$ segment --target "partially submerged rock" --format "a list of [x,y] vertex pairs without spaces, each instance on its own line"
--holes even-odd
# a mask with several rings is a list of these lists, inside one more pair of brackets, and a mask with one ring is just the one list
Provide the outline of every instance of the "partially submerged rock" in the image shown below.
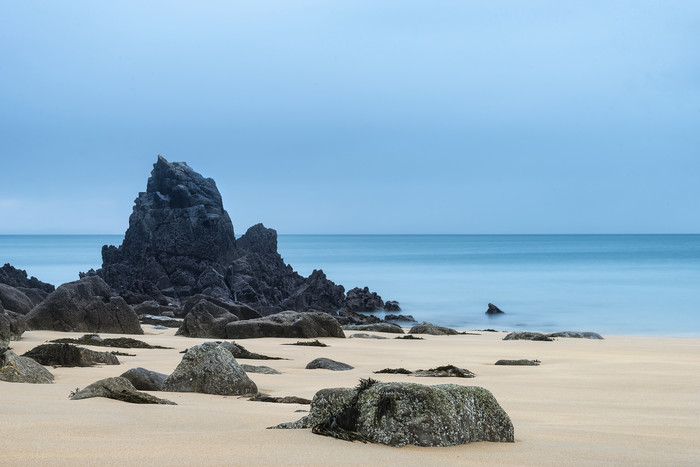
[[[395,312],[397,311],[401,311],[401,309],[398,301],[386,301],[384,304],[384,310],[387,311]],[[389,318],[384,318],[387,319]]]
[[23,356],[31,358],[43,365],[50,366],[79,367],[86,367],[100,364],[111,365],[119,365],[119,361],[116,356],[108,352],[98,352],[68,344],[42,344],[25,353]]
[[538,366],[541,362],[538,360],[519,359],[515,360],[501,359],[496,362],[495,365],[523,366]]
[[121,297],[113,296],[109,287],[104,281],[97,276],[85,276],[83,279],[61,285],[27,315],[28,324],[30,329],[44,329],[62,331],[92,332],[96,333],[143,334],[137,316],[131,307]]
[[511,332],[504,337],[503,340],[520,340],[543,341],[553,341],[553,339],[547,335],[542,333],[532,332]]
[[139,390],[154,391],[161,391],[164,381],[168,375],[146,369],[141,367],[137,367],[126,371],[120,377],[125,378],[130,381],[135,388]]
[[163,390],[175,392],[196,392],[221,395],[238,395],[256,393],[257,387],[254,382],[250,380],[245,372],[230,352],[224,347],[214,342],[207,342],[188,349],[176,369],[163,383]]
[[342,388],[324,389],[316,393],[311,404],[309,415],[296,422],[279,425],[275,428],[312,428],[313,432],[342,439],[369,441],[394,446],[414,445],[421,446],[447,446],[479,441],[514,442],[514,430],[511,420],[488,390],[477,387],[467,387],[453,384],[430,386],[408,383],[383,383],[364,379],[356,389]]
[[488,308],[485,314],[490,315],[495,315],[504,314],[504,312],[499,308],[495,305],[489,302],[488,307]]
[[344,329],[349,330],[381,332],[400,334],[405,334],[402,328],[396,324],[384,322],[369,324],[359,325],[349,325],[344,327]]
[[326,358],[318,358],[313,360],[306,365],[306,369],[326,369],[334,371],[345,371],[350,370],[355,368],[350,365],[340,362]]
[[320,312],[303,312],[285,311],[267,317],[242,321],[231,322],[226,325],[226,338],[235,339],[270,337],[305,338],[326,337],[345,337],[342,329],[337,321],[328,314]]
[[54,377],[48,370],[31,358],[19,356],[8,350],[4,354],[0,355],[0,380],[10,382],[41,384],[49,384],[53,382]]
[[136,389],[129,380],[123,377],[115,377],[113,378],[106,378],[93,383],[71,395],[70,400],[78,400],[96,397],[103,397],[122,401],[130,403],[143,404],[152,404],[177,405],[173,402],[165,399],[161,399],[146,393],[141,392]]
[[414,326],[409,330],[409,334],[418,334],[441,335],[455,335],[460,334],[456,330],[449,328],[435,325],[431,323],[426,322]]
[[148,344],[148,343],[135,339],[126,337],[110,338],[102,338],[97,334],[87,334],[77,339],[71,338],[64,338],[56,339],[49,342],[56,343],[64,343],[96,346],[122,348],[160,349],[170,349],[172,348]]

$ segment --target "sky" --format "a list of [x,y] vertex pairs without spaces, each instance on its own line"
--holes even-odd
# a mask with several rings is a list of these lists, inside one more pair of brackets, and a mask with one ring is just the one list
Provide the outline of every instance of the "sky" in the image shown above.
[[700,1],[533,1],[428,1],[123,1],[119,2],[0,0],[0,234],[123,234],[137,194],[143,190],[158,153],[172,161],[183,161],[205,176],[215,179],[238,235],[259,221],[283,234],[356,234],[700,233]]

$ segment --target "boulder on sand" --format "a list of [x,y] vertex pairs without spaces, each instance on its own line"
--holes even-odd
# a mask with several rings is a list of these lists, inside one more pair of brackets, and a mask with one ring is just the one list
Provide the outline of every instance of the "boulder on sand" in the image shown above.
[[146,369],[141,367],[133,368],[123,373],[120,377],[125,378],[131,382],[135,388],[139,390],[156,391],[161,391],[164,380],[166,379],[168,375]]
[[439,326],[434,325],[431,323],[424,322],[421,324],[415,325],[409,330],[409,334],[418,334],[441,335],[455,335],[459,333],[455,330],[450,328]]
[[377,332],[382,332],[400,334],[404,334],[403,329],[398,325],[392,323],[384,322],[379,323],[356,325],[348,325],[343,328],[347,330],[366,331]]
[[138,391],[136,389],[128,379],[121,377],[116,377],[112,378],[106,378],[93,383],[71,395],[70,400],[78,400],[95,397],[103,397],[131,403],[142,404],[152,404],[177,405],[173,402],[165,399],[161,399],[146,393]]
[[249,320],[231,322],[226,325],[226,338],[235,339],[270,337],[301,338],[334,337],[345,337],[342,329],[337,320],[328,314],[321,312],[304,312],[284,311],[267,317]]
[[180,392],[195,392],[222,395],[237,395],[257,393],[257,387],[254,382],[250,380],[245,372],[228,350],[216,342],[207,342],[188,349],[176,369],[163,383],[163,391]]
[[53,382],[54,377],[48,370],[31,358],[19,356],[8,350],[4,354],[0,355],[0,380],[10,382],[42,384],[49,384]]
[[70,332],[80,332],[130,334],[143,334],[137,316],[131,307],[121,297],[112,296],[110,288],[99,276],[86,276],[80,280],[61,285],[27,315],[29,330],[43,329]]
[[279,425],[275,428],[312,428],[314,433],[343,439],[368,441],[394,446],[414,445],[419,446],[447,446],[479,441],[514,442],[514,430],[511,420],[488,390],[478,387],[471,387],[451,384],[428,386],[411,383],[382,383],[369,379],[363,380],[356,389],[345,388],[323,389],[316,393],[311,404],[309,415],[296,422]]
[[350,365],[340,362],[326,358],[316,358],[307,364],[305,368],[308,369],[326,369],[334,371],[345,371],[350,370],[355,368]]
[[260,314],[250,307],[241,303],[227,302],[214,298],[198,295],[185,302],[184,309],[186,316],[176,334],[187,337],[208,338],[226,338],[226,332],[225,328],[228,323],[242,319],[260,318]]
[[114,365],[120,365],[116,356],[108,352],[98,352],[64,343],[57,343],[55,344],[43,344],[36,347],[25,353],[23,356],[31,358],[43,365],[50,366],[79,367],[86,367],[99,364]]

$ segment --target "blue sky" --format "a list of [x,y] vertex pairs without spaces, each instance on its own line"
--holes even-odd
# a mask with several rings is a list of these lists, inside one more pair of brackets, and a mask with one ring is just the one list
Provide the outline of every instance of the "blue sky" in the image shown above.
[[624,1],[288,1],[186,2],[0,1],[0,233],[124,233],[136,194],[142,190],[158,153],[173,161],[184,161],[204,175],[215,179],[238,234],[259,221],[284,233],[700,233],[700,2]]

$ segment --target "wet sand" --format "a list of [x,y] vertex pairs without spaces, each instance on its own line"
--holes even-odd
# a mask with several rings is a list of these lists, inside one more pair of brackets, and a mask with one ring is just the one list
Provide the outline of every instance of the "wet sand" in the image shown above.
[[[331,345],[326,348],[281,345],[298,339],[257,339],[237,341],[251,351],[290,360],[239,360],[252,365],[266,365],[284,372],[280,375],[248,374],[262,392],[275,396],[295,395],[311,399],[319,388],[355,386],[360,378],[428,384],[454,383],[487,387],[510,416],[515,428],[515,443],[475,443],[444,448],[392,447],[372,444],[352,443],[312,434],[310,430],[266,430],[269,426],[301,418],[308,405],[251,402],[247,398],[186,393],[151,393],[177,402],[177,406],[135,405],[102,398],[69,401],[70,392],[105,377],[118,376],[129,368],[142,367],[168,374],[179,364],[182,349],[213,339],[192,339],[174,336],[174,329],[156,330],[146,324],[144,336],[132,336],[152,344],[175,347],[171,350],[90,348],[97,350],[120,350],[137,356],[119,358],[122,365],[85,368],[50,368],[56,379],[52,386],[0,382],[0,412],[4,428],[0,441],[0,465],[337,465],[700,465],[700,338],[623,337],[605,336],[605,340],[558,339],[554,342],[502,341],[504,333],[450,336],[422,336],[425,340],[395,340],[391,334],[375,333],[392,339],[319,339]],[[371,372],[388,367],[428,368],[449,363],[475,372],[476,378],[426,378],[398,375],[375,375]],[[10,345],[18,355],[50,339],[79,336],[83,334],[31,330]],[[303,369],[315,357],[326,357],[353,365],[356,369],[343,372]],[[539,367],[495,366],[495,360],[524,358],[542,360]]]

